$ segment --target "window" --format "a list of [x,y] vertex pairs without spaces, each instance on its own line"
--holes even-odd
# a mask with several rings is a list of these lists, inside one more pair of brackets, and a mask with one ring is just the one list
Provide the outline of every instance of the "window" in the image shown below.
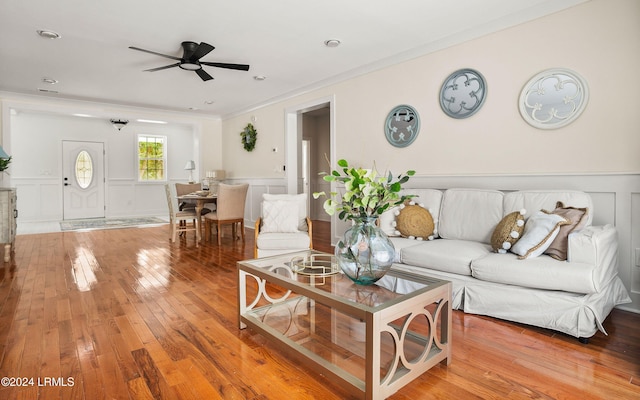
[[154,136],[138,135],[138,177],[139,181],[164,181],[166,175],[165,171],[166,165],[166,137],[158,136]]

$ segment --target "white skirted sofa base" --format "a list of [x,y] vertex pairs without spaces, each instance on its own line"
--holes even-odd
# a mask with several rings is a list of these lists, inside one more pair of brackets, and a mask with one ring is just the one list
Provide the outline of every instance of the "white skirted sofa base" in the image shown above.
[[[424,275],[452,281],[452,307],[463,312],[483,315],[554,330],[576,337],[585,342],[599,330],[606,334],[602,323],[615,306],[631,302],[626,289],[617,274],[617,235],[614,226],[593,226],[593,205],[589,194],[577,191],[523,191],[507,192],[473,189],[451,189],[443,191],[428,189],[404,189],[405,194],[415,194],[414,202],[429,210],[436,229],[430,240],[419,240],[400,236],[394,225],[399,209],[386,212],[380,219],[380,226],[390,237],[396,248],[396,262],[393,266],[394,270],[416,276]],[[510,252],[498,253],[491,247],[491,238],[496,227],[506,215],[516,211],[526,211],[525,224],[533,214],[540,210],[553,211],[558,200],[566,206],[588,209],[582,229],[569,234],[567,240],[567,260],[558,260],[546,254],[524,259]]]

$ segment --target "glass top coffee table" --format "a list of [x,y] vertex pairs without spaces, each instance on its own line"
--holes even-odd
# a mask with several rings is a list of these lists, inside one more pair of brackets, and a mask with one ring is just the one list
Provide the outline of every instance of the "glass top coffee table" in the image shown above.
[[325,375],[332,381],[367,399],[382,399],[389,396],[436,364],[441,362],[450,365],[451,358],[451,282],[405,274],[392,270],[374,285],[368,286],[357,285],[339,271],[332,255],[311,250],[300,252],[238,262],[238,288],[239,324],[241,329],[249,327],[271,339],[277,348]]

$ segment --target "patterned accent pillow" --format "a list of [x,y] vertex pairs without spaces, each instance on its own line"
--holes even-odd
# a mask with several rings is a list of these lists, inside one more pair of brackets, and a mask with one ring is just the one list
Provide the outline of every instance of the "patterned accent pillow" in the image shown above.
[[507,215],[499,222],[494,231],[491,238],[491,245],[494,252],[505,254],[520,238],[524,230],[525,223],[524,216],[526,214],[526,210],[524,210],[513,212]]
[[295,202],[282,200],[277,200],[275,201],[263,201],[263,224],[261,229],[261,233],[272,233],[276,232],[281,233],[293,233],[298,232],[298,207]]

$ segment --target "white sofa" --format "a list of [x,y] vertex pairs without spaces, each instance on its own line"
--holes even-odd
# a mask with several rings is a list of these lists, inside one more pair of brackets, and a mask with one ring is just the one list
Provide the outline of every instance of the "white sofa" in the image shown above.
[[[589,194],[577,191],[525,191],[503,192],[493,190],[463,189],[436,190],[428,189],[405,189],[404,193],[417,195],[412,201],[429,210],[436,228],[432,240],[419,240],[399,236],[394,224],[398,209],[386,212],[380,219],[380,225],[390,237],[396,248],[396,262],[393,269],[416,275],[426,275],[451,281],[453,285],[452,307],[468,313],[479,314],[555,330],[574,336],[585,342],[599,329],[606,334],[602,323],[614,306],[632,302],[617,272],[617,235],[614,226],[593,226],[593,204]],[[585,228],[568,235],[567,261],[559,261],[545,254],[523,260],[511,252],[497,253],[490,244],[493,232],[503,217],[513,212],[526,210],[525,220],[539,210],[554,210],[559,200],[566,206],[587,208]]]

